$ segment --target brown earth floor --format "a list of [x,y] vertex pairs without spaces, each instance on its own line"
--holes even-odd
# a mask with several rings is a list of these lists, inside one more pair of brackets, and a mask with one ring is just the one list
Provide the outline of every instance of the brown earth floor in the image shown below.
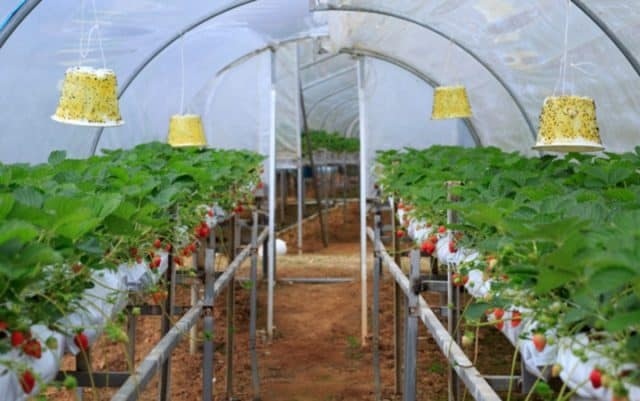
[[[266,286],[263,282],[259,288],[259,326],[258,350],[261,397],[262,401],[310,401],[373,400],[372,354],[370,344],[361,343],[359,248],[357,243],[336,244],[313,254],[281,256],[278,260],[278,283],[275,289],[275,335],[271,342],[264,335],[266,308]],[[446,400],[447,370],[446,360],[422,325],[419,334],[418,377],[418,400]],[[248,344],[249,291],[236,282],[236,307],[234,363],[234,398],[240,400],[252,400]],[[193,355],[188,352],[188,339],[184,338],[172,358],[171,401],[194,401],[200,399],[202,378],[200,350]],[[387,274],[382,282],[381,301],[381,360],[383,400],[400,400],[394,393],[393,332],[393,307],[392,282]],[[478,366],[485,374],[505,374],[509,372],[513,349],[499,333],[489,327],[481,332]],[[219,345],[215,359],[216,367],[215,400],[225,400],[224,341],[225,323],[223,295],[216,305],[216,341]],[[123,346],[109,344],[103,337],[93,350],[93,367],[97,370],[127,370]],[[139,317],[136,361],[140,360],[159,341],[159,317]],[[336,284],[299,284],[286,280],[292,277],[351,277],[353,282]],[[85,400],[109,400],[114,391],[103,389],[84,389]],[[70,401],[76,399],[74,391],[49,390],[48,399],[55,401]],[[140,400],[149,401],[157,398],[157,379],[142,392]],[[179,299],[183,304],[187,299],[187,289],[181,289]],[[72,369],[75,363],[68,356],[65,360],[65,368]],[[238,276],[247,276],[246,265]],[[428,296],[429,301],[437,302],[438,296]]]

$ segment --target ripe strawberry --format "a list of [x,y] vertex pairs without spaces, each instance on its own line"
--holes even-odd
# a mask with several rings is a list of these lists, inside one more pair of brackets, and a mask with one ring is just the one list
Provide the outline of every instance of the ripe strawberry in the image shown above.
[[150,263],[149,267],[152,269],[155,269],[159,267],[161,263],[161,257],[159,256],[155,256]]
[[82,351],[85,351],[89,349],[89,340],[87,336],[82,332],[78,332],[74,337],[74,342],[77,347]]
[[173,259],[174,263],[178,266],[183,266],[183,262],[181,257],[177,256],[176,255]]
[[202,238],[206,238],[208,237],[210,233],[210,229],[206,222],[202,222],[196,227],[195,232],[197,237]]
[[242,204],[239,203],[235,208],[234,211],[237,215],[238,214],[242,213],[244,209],[243,208]]
[[8,329],[8,324],[5,322],[4,321],[0,321],[0,331],[4,331]]
[[433,252],[435,249],[435,245],[433,242],[426,240],[428,241],[424,241],[421,246],[421,251],[427,255],[430,256]]
[[493,312],[495,318],[498,320],[502,319],[504,315],[504,310],[501,308],[495,308]]
[[514,328],[519,326],[521,322],[521,313],[518,311],[513,311],[511,317],[511,326],[514,327]]
[[405,234],[404,231],[405,230],[400,229],[398,231],[397,229],[396,236],[398,238],[403,238]]
[[404,209],[404,204],[402,202],[398,202],[397,207],[397,209]]
[[542,352],[544,349],[546,345],[546,338],[544,334],[542,333],[535,333],[532,338],[532,341],[535,347],[538,352]]
[[454,241],[450,241],[448,245],[449,250],[452,254],[453,253],[457,252],[456,242]]
[[19,379],[20,384],[23,390],[26,394],[30,394],[33,390],[35,386],[36,382],[35,377],[31,370],[27,369],[21,375]]
[[428,239],[430,241],[435,244],[437,244],[438,240],[438,239],[437,235],[433,234],[435,235],[431,235]]
[[134,247],[131,247],[129,250],[130,255],[132,258],[136,258],[138,255],[138,248]]
[[444,234],[446,231],[447,230],[445,226],[444,225],[440,225],[442,226],[439,226],[438,231],[439,233]]
[[257,188],[258,190],[259,188],[259,190],[264,188],[264,184],[261,180],[259,183],[258,181]]
[[498,321],[495,326],[498,330],[502,330],[504,327],[504,321],[500,320],[502,321]]
[[589,379],[591,382],[592,386],[596,389],[601,387],[602,385],[602,373],[599,369],[595,368],[590,372]]
[[167,252],[171,252],[172,248],[172,245],[169,243],[165,245],[165,251]]
[[13,347],[18,347],[22,345],[26,340],[26,334],[20,331],[15,331],[11,333],[11,342]]
[[209,209],[207,213],[209,217],[214,217],[214,213],[213,209]]
[[37,359],[41,358],[42,354],[42,350],[41,345],[39,341],[35,339],[30,339],[22,345],[22,350],[25,354],[35,358]]
[[159,249],[162,247],[162,241],[159,239],[155,239],[153,243],[154,248]]
[[551,369],[551,377],[559,377],[562,367],[560,364],[557,363],[553,365]]

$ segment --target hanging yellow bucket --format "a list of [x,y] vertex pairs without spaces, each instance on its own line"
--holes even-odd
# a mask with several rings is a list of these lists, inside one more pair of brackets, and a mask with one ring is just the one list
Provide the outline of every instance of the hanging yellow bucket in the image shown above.
[[201,117],[195,114],[186,114],[184,115],[173,115],[170,120],[167,142],[174,147],[205,147],[207,144],[206,138],[203,127]]
[[447,119],[471,117],[472,113],[465,86],[442,86],[435,88],[434,94],[432,114],[431,119]]

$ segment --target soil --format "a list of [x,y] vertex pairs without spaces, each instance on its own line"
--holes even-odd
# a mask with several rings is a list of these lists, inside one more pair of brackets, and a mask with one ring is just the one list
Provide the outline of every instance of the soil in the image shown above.
[[[312,401],[373,400],[374,395],[371,340],[361,340],[359,246],[355,240],[347,243],[332,243],[328,248],[312,253],[279,256],[277,263],[277,284],[275,290],[275,331],[272,340],[267,340],[265,330],[267,286],[263,281],[259,287],[258,355],[260,382],[260,400],[265,401]],[[425,328],[420,324],[417,364],[418,401],[447,400],[448,370],[446,360]],[[236,280],[236,318],[233,330],[235,334],[233,400],[253,400],[248,342],[249,291]],[[189,353],[189,341],[185,337],[172,356],[171,401],[193,401],[201,399],[202,379],[202,354],[200,348],[193,354]],[[381,336],[380,345],[383,400],[393,401],[402,399],[394,391],[393,328],[393,282],[388,274],[383,275],[381,294]],[[503,336],[491,327],[481,330],[478,366],[483,374],[509,374],[513,349]],[[224,348],[226,327],[224,294],[216,301],[215,316],[215,400],[225,400],[226,377]],[[109,344],[104,336],[92,349],[93,369],[97,371],[127,371],[124,345]],[[156,316],[138,316],[136,364],[146,355],[160,338],[160,318]],[[351,278],[351,282],[327,284],[303,284],[291,280],[300,277],[332,277]],[[94,401],[109,400],[116,390],[84,388],[84,399]],[[75,391],[50,389],[46,394],[51,401],[77,400]],[[141,393],[140,400],[149,401],[158,399],[158,377]],[[179,305],[188,302],[188,288],[180,288],[178,296]],[[72,357],[65,357],[65,369],[73,369],[76,363]],[[439,294],[426,294],[429,303],[439,304]],[[239,277],[249,276],[246,264],[239,273]],[[202,339],[202,329],[198,330],[198,338]],[[371,299],[371,282],[367,285]]]

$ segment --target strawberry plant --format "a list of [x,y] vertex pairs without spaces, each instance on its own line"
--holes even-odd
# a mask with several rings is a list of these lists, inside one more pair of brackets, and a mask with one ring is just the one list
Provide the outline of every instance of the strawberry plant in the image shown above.
[[[640,235],[640,147],[629,153],[599,156],[571,154],[561,158],[552,156],[531,158],[493,148],[468,149],[456,147],[435,146],[424,150],[410,149],[379,152],[378,161],[383,167],[379,183],[384,194],[394,196],[413,206],[412,217],[425,221],[445,221],[447,209],[457,212],[459,222],[445,228],[465,233],[457,238],[452,248],[472,248],[492,257],[487,260],[476,260],[461,269],[483,269],[485,277],[491,280],[491,294],[466,310],[469,322],[479,321],[486,309],[510,305],[526,307],[526,312],[512,312],[511,327],[518,327],[525,317],[537,321],[540,333],[552,328],[562,337],[584,333],[588,334],[590,350],[612,360],[615,369],[621,370],[626,363],[640,361],[640,273],[638,240]],[[621,381],[640,385],[640,373],[625,373]],[[464,184],[453,187],[445,185],[453,180]],[[544,348],[538,335],[537,348]]]

